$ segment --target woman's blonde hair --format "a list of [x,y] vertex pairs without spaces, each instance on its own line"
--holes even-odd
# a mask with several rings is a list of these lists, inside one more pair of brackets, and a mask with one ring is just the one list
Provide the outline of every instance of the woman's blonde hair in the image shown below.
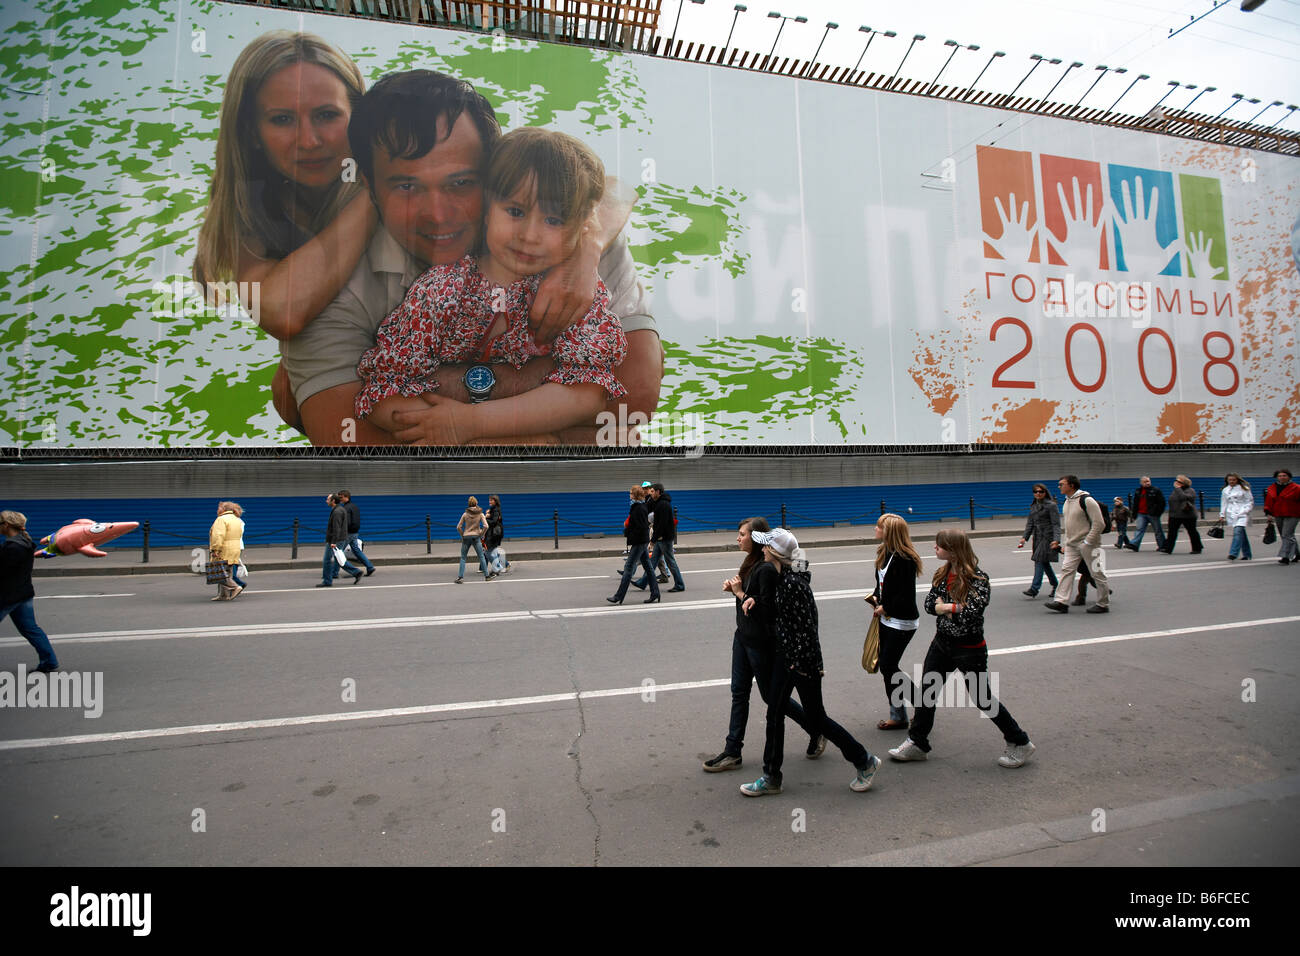
[[473,508],[478,507],[478,503],[475,496],[469,496],[467,503],[469,508]]
[[[254,109],[256,95],[267,80],[280,70],[298,63],[315,64],[333,72],[345,86],[353,109],[365,91],[360,69],[348,56],[313,34],[276,30],[261,35],[246,46],[232,66],[223,97],[213,177],[192,271],[194,280],[203,286],[235,280],[241,245],[251,239],[259,247],[248,251],[270,258],[283,258],[324,228],[359,191],[357,183],[334,182],[313,206],[311,222],[291,248],[285,249],[271,218],[306,198],[270,166],[261,147]],[[251,186],[258,181],[264,183],[265,194],[254,197]]]
[[884,566],[888,555],[895,554],[908,558],[914,563],[917,577],[922,573],[922,560],[915,548],[910,537],[910,530],[904,517],[894,513],[885,513],[878,518],[877,526],[880,530],[881,547],[877,549],[875,564],[877,572]]
[[522,186],[535,188],[535,201],[546,215],[555,216],[563,220],[566,231],[575,235],[603,196],[605,184],[605,171],[602,161],[585,143],[565,133],[532,127],[522,127],[503,135],[493,150],[484,180],[484,191],[490,201],[501,201],[513,197]]
[[1236,478],[1239,485],[1247,490],[1250,490],[1250,484],[1237,473],[1228,473],[1224,478],[1225,487],[1228,483],[1227,478]]
[[978,571],[978,559],[965,532],[959,529],[943,529],[938,532],[935,540],[936,546],[950,553],[951,558],[937,569],[931,583],[936,586],[943,582],[951,574],[955,579],[949,591],[949,595],[959,602],[964,600],[970,583]]
[[220,513],[232,513],[236,516],[242,518],[242,508],[238,503],[231,501],[220,501],[218,507]]
[[27,519],[23,513],[11,510],[0,511],[0,523],[21,530],[25,530]]

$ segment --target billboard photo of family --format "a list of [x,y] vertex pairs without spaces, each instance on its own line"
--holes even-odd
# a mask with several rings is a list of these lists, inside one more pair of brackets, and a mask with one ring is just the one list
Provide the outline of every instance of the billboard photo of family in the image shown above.
[[[0,206],[4,356],[0,444],[21,449],[431,445],[438,446],[851,446],[1066,442],[1120,444],[1300,441],[1296,312],[1300,281],[1290,243],[1300,185],[1300,160],[1039,116],[992,144],[1001,111],[589,47],[270,9],[201,4],[20,0],[0,11],[0,58],[9,136]],[[1243,420],[1273,423],[1245,440]]]

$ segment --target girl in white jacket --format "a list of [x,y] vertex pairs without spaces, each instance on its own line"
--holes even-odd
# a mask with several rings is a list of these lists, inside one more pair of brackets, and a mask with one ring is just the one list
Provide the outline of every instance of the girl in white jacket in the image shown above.
[[1225,485],[1221,494],[1220,520],[1226,522],[1233,530],[1233,537],[1228,556],[1228,560],[1236,560],[1240,552],[1242,560],[1251,560],[1252,554],[1247,532],[1250,512],[1253,508],[1253,497],[1248,483],[1235,473],[1229,473],[1225,478]]

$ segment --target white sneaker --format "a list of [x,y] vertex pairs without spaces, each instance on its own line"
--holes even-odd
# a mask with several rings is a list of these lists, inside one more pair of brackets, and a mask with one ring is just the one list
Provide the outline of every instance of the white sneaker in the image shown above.
[[892,760],[903,762],[912,761],[923,761],[928,759],[928,753],[920,748],[912,739],[908,738],[899,746],[888,751]]
[[1028,742],[1024,745],[1008,745],[1006,751],[997,760],[999,766],[1006,768],[1017,768],[1023,766],[1030,758],[1037,748],[1032,742]]

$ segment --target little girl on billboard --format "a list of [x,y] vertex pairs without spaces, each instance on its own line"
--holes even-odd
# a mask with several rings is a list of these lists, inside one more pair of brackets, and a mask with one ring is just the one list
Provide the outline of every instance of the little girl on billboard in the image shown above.
[[[492,154],[485,177],[484,249],[449,265],[432,267],[412,284],[403,302],[379,327],[375,346],[363,354],[357,370],[364,383],[356,401],[356,413],[393,432],[389,399],[398,396],[421,397],[443,412],[432,444],[509,443],[593,421],[607,401],[627,394],[612,372],[626,357],[627,341],[619,321],[610,310],[607,288],[600,281],[588,314],[547,345],[534,341],[527,319],[542,273],[568,259],[604,191],[604,165],[586,145],[565,133],[522,127],[503,136]],[[540,387],[511,398],[491,398],[496,379],[491,366],[507,362],[519,370],[531,357],[550,354],[556,367]],[[463,403],[428,394],[438,388],[434,373],[442,363],[469,363],[463,380],[470,402]]]

